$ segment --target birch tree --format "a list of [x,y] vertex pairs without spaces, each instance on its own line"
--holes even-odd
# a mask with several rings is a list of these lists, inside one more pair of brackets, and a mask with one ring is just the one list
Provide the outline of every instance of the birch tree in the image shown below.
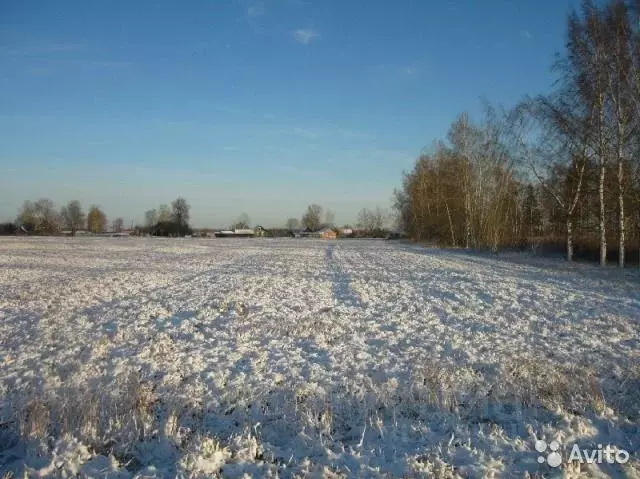
[[79,200],[71,200],[61,211],[61,216],[65,225],[70,231],[72,236],[75,236],[76,232],[86,224],[86,218]]
[[301,221],[302,225],[310,231],[316,231],[320,229],[322,221],[322,214],[323,210],[322,207],[316,204],[308,205],[307,212],[303,216]]
[[[587,162],[586,138],[589,134],[589,119],[577,117],[571,106],[557,98],[540,97],[536,100],[523,103],[516,108],[513,120],[511,141],[517,158],[524,167],[529,168],[534,177],[562,211],[565,222],[566,244],[566,259],[572,262],[574,253],[573,228],[573,216],[582,194],[583,181]],[[568,189],[564,183],[559,184],[552,179],[558,174],[573,178]]]
[[583,0],[580,14],[575,10],[569,15],[566,54],[556,65],[556,70],[562,72],[562,95],[590,117],[589,135],[584,140],[586,148],[590,149],[598,168],[599,234],[600,251],[599,260],[602,266],[606,265],[607,257],[606,207],[605,196],[605,183],[610,154],[606,118],[608,76],[607,75],[607,52],[606,31],[603,10],[592,0]]
[[185,198],[179,197],[171,203],[172,211],[171,217],[174,222],[182,227],[189,225],[190,215],[190,206]]
[[461,158],[463,167],[462,166],[461,177],[464,200],[464,243],[466,250],[471,247],[473,234],[472,229],[472,192],[474,160],[474,153],[477,149],[477,144],[479,133],[476,129],[472,127],[469,121],[468,114],[465,112],[458,116],[452,125],[449,131],[448,137],[455,153]]

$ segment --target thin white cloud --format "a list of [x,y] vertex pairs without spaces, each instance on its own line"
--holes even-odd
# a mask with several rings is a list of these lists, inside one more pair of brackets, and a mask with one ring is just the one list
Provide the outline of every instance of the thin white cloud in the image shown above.
[[252,19],[258,18],[259,17],[265,14],[265,8],[263,3],[261,2],[257,2],[248,6],[246,12],[248,17]]
[[342,152],[344,156],[353,159],[366,159],[375,162],[379,162],[383,163],[388,162],[392,162],[406,160],[413,160],[416,156],[411,152],[400,149],[367,148],[369,149],[359,149],[345,150]]
[[344,138],[351,139],[372,140],[376,138],[371,134],[359,131],[347,129],[339,129],[337,130]]
[[317,138],[319,137],[321,133],[319,129],[306,128],[294,127],[291,132],[295,135],[296,135],[308,138]]
[[51,68],[45,67],[34,67],[29,69],[28,68],[27,72],[30,76],[37,77],[43,77],[48,76],[53,74],[53,70]]
[[413,64],[406,65],[388,64],[379,64],[369,67],[370,71],[375,72],[375,76],[380,76],[386,79],[406,78],[407,79],[420,77],[428,72],[427,67],[424,61]]
[[299,29],[293,32],[295,40],[305,45],[309,44],[310,42],[319,37],[319,34],[315,31],[311,29]]
[[531,32],[527,30],[522,30],[519,32],[521,37],[524,39],[529,40],[533,38],[533,36]]
[[327,173],[324,171],[316,169],[311,169],[290,164],[276,164],[275,169],[283,173],[296,175],[303,176],[311,178],[316,178],[326,176]]
[[419,70],[418,68],[410,66],[406,66],[406,67],[401,68],[400,72],[404,75],[407,76],[413,76],[417,74]]
[[132,62],[124,61],[94,61],[90,63],[94,66],[109,69],[120,69],[129,67],[133,65]]
[[287,5],[299,7],[302,7],[310,5],[310,2],[309,2],[305,0],[282,0],[282,3]]
[[244,10],[244,16],[245,20],[254,33],[259,35],[263,33],[263,24],[266,13],[266,7],[264,1],[260,0],[237,0],[237,2]]
[[6,53],[11,56],[36,56],[52,54],[60,54],[84,50],[85,46],[82,44],[70,43],[50,43],[48,44],[44,44],[32,46],[26,46],[15,48],[6,49]]

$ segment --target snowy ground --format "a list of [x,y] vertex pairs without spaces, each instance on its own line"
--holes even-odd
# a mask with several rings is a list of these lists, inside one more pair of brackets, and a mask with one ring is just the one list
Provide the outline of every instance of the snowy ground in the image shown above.
[[[634,273],[511,256],[502,259],[382,241],[133,239],[0,239],[0,475],[11,470],[15,477],[179,477],[407,477],[576,476],[583,474],[638,478],[640,469],[640,277]],[[568,463],[568,449],[573,443],[589,449],[608,444],[628,451],[632,457],[624,466]],[[535,439],[559,440],[565,460],[559,470],[537,462]]]

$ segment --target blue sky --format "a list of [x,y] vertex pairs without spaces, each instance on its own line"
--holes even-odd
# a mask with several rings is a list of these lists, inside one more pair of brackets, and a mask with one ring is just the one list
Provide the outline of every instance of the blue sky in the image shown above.
[[445,134],[452,120],[463,110],[478,118],[482,98],[510,107],[524,95],[548,91],[554,79],[549,69],[555,52],[562,50],[568,2],[556,0],[523,1],[330,0],[86,1],[32,1],[4,0],[0,4],[0,218],[13,219],[24,200],[47,196],[60,205],[71,199],[101,206],[110,218],[122,216],[126,222],[142,220],[144,211],[183,195],[191,203],[194,226],[226,226],[243,211],[256,223],[281,226],[289,216],[300,217],[308,203],[318,203],[333,211],[338,223],[353,222],[361,207],[389,206],[392,192],[423,147]]

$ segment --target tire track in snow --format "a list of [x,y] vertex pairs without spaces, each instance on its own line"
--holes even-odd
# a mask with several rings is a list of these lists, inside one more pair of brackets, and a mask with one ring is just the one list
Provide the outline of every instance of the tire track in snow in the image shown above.
[[351,287],[351,277],[340,265],[336,260],[334,256],[335,244],[329,244],[326,249],[325,254],[325,262],[332,285],[333,296],[337,303],[352,307],[358,308],[362,308],[362,301],[359,294]]

